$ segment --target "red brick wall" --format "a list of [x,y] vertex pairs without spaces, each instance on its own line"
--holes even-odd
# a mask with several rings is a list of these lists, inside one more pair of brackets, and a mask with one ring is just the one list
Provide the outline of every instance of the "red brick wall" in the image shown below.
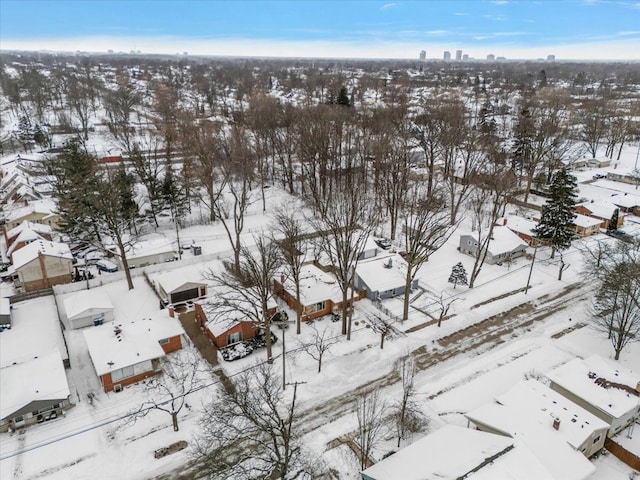
[[114,384],[120,384],[123,388],[128,385],[130,385],[160,373],[158,370],[158,372],[150,371],[152,372],[147,372],[115,382],[112,381],[110,373],[101,376],[101,379],[105,392],[113,391]]
[[252,323],[248,322],[240,322],[239,324],[231,328],[221,335],[217,337],[213,336],[209,329],[206,330],[207,334],[216,346],[218,348],[222,348],[228,346],[227,340],[227,336],[239,332],[242,334],[242,340],[249,340],[255,336],[258,330]]
[[632,468],[640,471],[640,458],[631,452],[630,452],[609,438],[607,437],[605,441],[605,448],[620,460]]
[[71,283],[72,279],[72,274],[66,274],[61,276],[53,277],[49,277],[47,282],[43,279],[26,282],[22,285],[26,293],[27,292],[44,289],[54,285]]
[[176,351],[181,349],[182,345],[181,336],[177,335],[179,336],[172,337],[170,338],[168,343],[164,344],[160,344],[166,354],[168,354]]

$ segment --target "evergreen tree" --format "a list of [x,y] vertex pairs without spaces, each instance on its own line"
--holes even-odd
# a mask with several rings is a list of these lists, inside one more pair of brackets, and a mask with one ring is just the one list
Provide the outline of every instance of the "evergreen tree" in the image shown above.
[[468,285],[467,273],[462,263],[460,262],[453,266],[451,274],[448,280],[449,283],[454,283],[454,290],[459,282],[462,285]]
[[347,91],[346,87],[342,86],[339,92],[338,96],[336,100],[336,104],[346,106],[350,106],[351,104]]
[[619,215],[619,209],[616,208],[613,213],[609,223],[607,229],[609,232],[616,231],[618,227]]
[[550,197],[542,207],[541,218],[539,223],[533,230],[536,238],[552,247],[552,254],[550,258],[554,258],[556,250],[565,250],[570,246],[574,233],[574,219],[576,215],[573,210],[577,196],[576,192],[577,188],[576,178],[564,168],[554,174],[550,187]]

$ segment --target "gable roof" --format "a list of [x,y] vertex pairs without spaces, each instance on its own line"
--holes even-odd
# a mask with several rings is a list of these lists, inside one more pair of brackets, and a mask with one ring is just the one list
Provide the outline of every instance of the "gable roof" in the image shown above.
[[[514,449],[515,441],[511,438],[452,425],[447,425],[384,459],[362,472],[363,476],[376,480],[436,480],[464,478],[468,474],[471,479],[485,475],[483,478],[505,478],[520,480],[535,478],[539,480],[548,480],[552,478],[531,455],[527,456],[517,444]],[[517,461],[507,461],[515,452],[519,453]]]
[[[303,264],[300,270],[300,300],[302,305],[307,306],[313,305],[323,301],[331,300],[333,303],[342,301],[342,294],[336,278],[332,274],[325,272],[313,264]],[[281,283],[286,291],[290,294],[295,297],[295,283],[283,270],[282,273],[273,278]],[[284,275],[284,282],[281,280]],[[348,297],[351,294],[349,289]]]
[[184,330],[176,319],[164,315],[160,315],[152,319],[149,318],[126,323],[112,322],[82,330],[96,373],[100,376],[122,368],[134,365],[142,362],[159,358],[165,355],[163,350],[159,343],[160,340],[184,334]]
[[602,224],[602,220],[597,219],[592,217],[580,214],[576,214],[573,220],[574,224],[579,227],[586,228],[593,227]]
[[41,400],[62,400],[68,398],[70,394],[62,359],[58,351],[54,350],[49,353],[24,362],[8,366],[0,369],[0,419],[10,418],[12,413],[17,412],[31,402]]
[[19,235],[22,231],[29,230],[41,234],[49,234],[53,233],[53,229],[48,225],[27,221],[29,220],[25,220],[17,226],[7,232],[7,238],[11,240]]
[[[608,424],[536,380],[533,379],[517,383],[513,388],[492,402],[470,412],[466,416],[473,422],[484,425],[501,432],[524,443],[555,478],[569,479],[580,479],[588,477],[595,469],[582,453],[577,450],[595,431],[608,429]],[[558,430],[554,429],[553,424],[555,418],[561,419]]]
[[612,203],[605,201],[599,201],[597,202],[589,202],[583,203],[576,205],[582,207],[591,212],[592,215],[605,219],[610,219],[615,211],[618,207]]
[[30,201],[28,205],[13,209],[6,216],[7,222],[12,222],[20,219],[35,213],[42,214],[45,218],[49,216],[56,215],[56,204],[54,200],[50,199],[41,199],[43,200]]
[[82,290],[73,293],[65,297],[64,301],[64,305],[67,316],[70,319],[81,316],[91,310],[113,310],[114,306],[104,291],[100,289],[95,289],[91,290]]
[[46,256],[61,258],[72,261],[73,257],[67,244],[42,240],[38,240],[33,242],[32,242],[13,253],[13,265],[16,270],[30,262],[38,258],[39,252]]
[[584,359],[576,358],[550,372],[547,376],[550,380],[614,418],[618,418],[630,411],[640,406],[640,396],[634,395],[623,389],[612,386],[601,385],[599,379],[629,386],[634,389],[640,381],[640,375],[629,370],[618,364],[614,364],[599,356],[595,355]]

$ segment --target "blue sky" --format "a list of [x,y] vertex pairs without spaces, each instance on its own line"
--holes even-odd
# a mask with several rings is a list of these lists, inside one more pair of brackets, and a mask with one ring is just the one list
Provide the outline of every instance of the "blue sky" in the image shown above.
[[538,58],[554,52],[558,58],[593,59],[640,59],[640,0],[559,0],[519,1],[515,0],[383,1],[186,1],[80,1],[0,0],[0,49],[33,49],[101,51],[129,51],[134,49],[152,53],[173,53],[187,51],[192,54],[231,55],[415,58],[423,48],[429,58],[441,58],[443,50],[461,50],[477,58],[483,58],[489,53],[510,58]]

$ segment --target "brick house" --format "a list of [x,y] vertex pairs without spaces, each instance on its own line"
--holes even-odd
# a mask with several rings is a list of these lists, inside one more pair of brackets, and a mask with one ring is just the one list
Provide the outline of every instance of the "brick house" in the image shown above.
[[[306,321],[315,319],[329,314],[342,308],[342,293],[334,276],[322,270],[313,264],[306,264],[301,266],[300,279],[300,303],[296,299],[296,293],[295,282],[283,272],[273,280],[274,286],[274,294],[283,299],[292,310],[302,312],[301,320]],[[355,300],[359,300],[360,296],[357,292],[353,295]],[[349,290],[347,298],[351,298],[351,291]]]
[[83,333],[96,374],[99,376],[105,392],[113,391],[118,392],[128,385],[133,384],[161,372],[159,365],[159,359],[165,355],[181,349],[183,340],[184,331],[179,321],[169,317],[159,316],[153,319],[144,319],[127,323],[112,322],[84,330]]
[[18,277],[16,286],[26,292],[47,288],[55,285],[68,283],[72,282],[73,257],[67,244],[38,240],[26,245],[22,248],[13,252],[13,266]]
[[[195,302],[195,312],[196,322],[218,349],[223,348],[238,342],[252,339],[260,330],[254,319],[262,316],[260,307],[242,305],[243,301],[238,299],[239,304],[237,311],[227,306],[221,308],[219,302],[211,298],[207,298]],[[267,316],[272,317],[277,312],[277,305],[271,297],[268,305]],[[252,315],[248,315],[246,308],[255,309]]]
[[580,204],[575,206],[576,213],[597,219],[602,220],[602,227],[600,228],[608,229],[610,221],[615,211],[619,210],[618,223],[617,227],[622,227],[624,222],[624,213],[615,205],[613,203],[601,201],[602,202],[592,202]]

